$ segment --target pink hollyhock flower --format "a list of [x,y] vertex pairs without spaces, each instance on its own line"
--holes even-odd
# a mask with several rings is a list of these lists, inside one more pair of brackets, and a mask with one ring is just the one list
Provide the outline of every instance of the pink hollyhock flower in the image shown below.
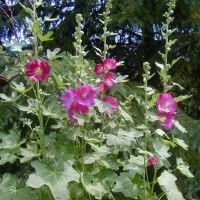
[[77,123],[78,120],[75,118],[74,119],[74,114],[76,113],[85,114],[89,113],[89,107],[88,107],[84,105],[78,104],[80,103],[74,102],[76,103],[73,103],[68,111],[69,112],[67,112],[71,122],[73,123]]
[[30,80],[38,81],[42,81],[46,79],[49,76],[50,72],[50,68],[47,62],[45,61],[47,60],[42,60],[40,63],[37,59],[32,61],[31,61],[26,64],[26,74]]
[[165,130],[170,130],[174,124],[175,122],[174,118],[172,114],[168,112],[160,112],[159,111],[158,116],[164,117],[164,120],[158,120],[158,124],[159,124],[165,128]]
[[78,103],[86,106],[93,106],[95,104],[95,100],[97,93],[95,89],[89,85],[85,85],[78,87],[76,90],[76,99]]
[[103,65],[106,70],[111,70],[116,68],[116,64],[117,64],[115,60],[110,58],[106,58],[108,59],[104,60]]
[[157,105],[160,112],[165,112],[173,114],[176,114],[175,110],[176,110],[177,103],[176,102],[173,98],[171,94],[167,93],[165,94],[160,94],[160,95],[157,101]]
[[98,75],[104,74],[104,68],[103,64],[99,63],[100,64],[96,64],[94,68],[94,73],[96,73]]
[[149,165],[153,166],[156,165],[157,161],[158,160],[154,157],[151,157],[148,159]]
[[104,81],[106,85],[110,87],[114,87],[116,84],[115,80],[116,82],[116,77],[113,73],[109,72],[105,74],[103,78]]
[[69,107],[74,103],[75,99],[75,94],[76,90],[75,90],[71,88],[69,89],[61,96],[62,106],[65,107]]
[[89,112],[89,107],[78,103],[79,102],[76,102],[72,104],[71,109],[73,109],[73,110],[82,114],[90,113]]
[[99,94],[103,94],[106,90],[108,90],[109,87],[103,82],[105,81],[101,81],[97,83],[96,84],[97,87],[98,85],[99,89],[97,89],[97,93]]
[[102,102],[103,102],[107,103],[111,105],[111,109],[113,110],[112,112],[111,110],[107,109],[103,112],[107,114],[112,114],[113,112],[113,111],[117,111],[118,110],[118,106],[117,101],[114,97],[109,96],[105,96],[102,100]]
[[77,119],[73,117],[74,113],[74,110],[70,108],[67,112],[67,113],[69,117],[71,122],[73,123],[77,123],[78,120]]

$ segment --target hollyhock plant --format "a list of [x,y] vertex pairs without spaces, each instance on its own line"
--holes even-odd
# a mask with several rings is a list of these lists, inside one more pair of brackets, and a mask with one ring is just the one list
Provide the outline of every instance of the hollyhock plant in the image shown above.
[[62,106],[65,107],[69,107],[74,103],[75,99],[75,94],[76,90],[71,88],[69,89],[61,96]]
[[78,103],[86,106],[93,106],[95,103],[95,99],[97,95],[97,93],[95,89],[89,85],[85,84],[86,85],[81,86],[76,89],[76,99]]
[[157,161],[158,160],[154,157],[150,157],[148,160],[149,165],[153,166],[156,165]]
[[50,68],[47,62],[45,61],[47,60],[42,60],[40,63],[37,59],[32,61],[31,61],[26,64],[26,73],[27,77],[31,80],[38,81],[43,81],[49,76],[50,72]]
[[159,124],[165,128],[165,130],[171,130],[171,129],[175,122],[174,118],[172,114],[168,112],[160,112],[159,111],[158,116],[163,117],[164,117],[164,120],[158,120],[158,124]]
[[96,73],[98,75],[104,74],[104,68],[103,64],[99,63],[100,64],[96,64],[94,68],[94,73]]
[[110,70],[112,70],[116,68],[117,66],[117,64],[115,60],[110,58],[108,58],[104,60],[103,65],[105,69],[109,71]]
[[107,109],[103,112],[107,114],[112,114],[113,112],[113,111],[117,111],[118,109],[118,105],[117,100],[113,97],[109,96],[105,96],[102,100],[102,102],[104,102],[110,104],[111,106],[112,112],[111,110]]
[[160,112],[165,112],[173,114],[176,114],[175,110],[176,110],[177,103],[176,102],[173,98],[171,94],[167,93],[165,94],[160,94],[160,95],[157,101],[157,105]]
[[116,77],[113,73],[109,72],[105,74],[103,78],[103,79],[105,83],[108,87],[114,87],[116,84]]

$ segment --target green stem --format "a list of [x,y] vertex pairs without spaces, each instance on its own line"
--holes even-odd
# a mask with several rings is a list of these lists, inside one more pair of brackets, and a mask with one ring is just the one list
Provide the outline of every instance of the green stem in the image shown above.
[[42,104],[40,92],[40,88],[39,81],[37,83],[37,92],[38,108],[38,112],[39,126],[40,128],[39,133],[40,143],[41,153],[44,159],[46,156],[45,151],[45,147],[44,132],[43,114],[42,110],[42,106],[41,106]]
[[[167,67],[168,61],[168,53],[169,49],[168,51],[169,46],[168,48],[169,38],[169,33],[168,35],[169,29],[169,21],[167,21],[166,30],[166,36],[165,40],[166,42],[165,49],[165,53],[164,68],[166,75],[168,71]],[[167,91],[167,85],[168,79],[164,78],[163,81],[163,92],[166,93]]]
[[86,143],[84,137],[82,137],[81,151],[82,161],[82,172],[84,172],[84,156],[86,149]]
[[[148,124],[147,114],[148,110],[147,105],[147,90],[146,92],[147,86],[147,79],[145,82],[145,111],[144,115],[145,119],[145,128],[147,129]],[[146,186],[145,182],[147,173],[146,172],[146,167],[147,155],[145,152],[144,157],[144,177],[143,181],[144,193],[144,200],[146,199],[146,188],[145,184]],[[147,149],[147,145],[148,139],[147,130],[146,131],[145,129],[144,136],[144,151],[148,150]]]
[[102,120],[101,129],[101,139],[103,139],[103,133],[105,120],[105,114],[103,112],[102,116]]
[[[34,55],[36,59],[38,56],[38,52],[37,47],[38,49],[37,44],[37,34],[34,30],[33,35],[35,39],[34,44]],[[36,6],[34,1],[33,5],[34,19],[33,20],[35,25],[37,19],[36,10]]]
[[152,194],[153,196],[153,194],[155,182],[156,181],[157,169],[154,168],[154,174],[151,188],[150,194],[150,198],[154,199],[153,198]]

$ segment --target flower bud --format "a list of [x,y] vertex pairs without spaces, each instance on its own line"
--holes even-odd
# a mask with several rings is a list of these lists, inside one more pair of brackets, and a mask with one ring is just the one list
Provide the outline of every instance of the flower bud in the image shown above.
[[156,165],[157,161],[158,160],[154,157],[150,157],[148,160],[149,165],[153,166]]

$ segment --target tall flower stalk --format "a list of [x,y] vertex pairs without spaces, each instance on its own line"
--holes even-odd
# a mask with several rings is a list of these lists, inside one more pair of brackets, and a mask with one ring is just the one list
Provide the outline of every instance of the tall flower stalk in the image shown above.
[[44,94],[41,88],[40,81],[45,81],[46,79],[49,75],[51,70],[46,60],[39,61],[38,49],[38,45],[41,40],[41,42],[43,41],[50,40],[50,38],[45,38],[42,34],[40,28],[42,21],[37,16],[37,8],[44,2],[35,0],[33,2],[29,1],[30,4],[32,8],[32,10],[25,7],[24,5],[20,4],[29,15],[30,13],[32,20],[27,17],[26,18],[26,22],[27,22],[29,26],[28,30],[32,33],[32,37],[30,37],[30,39],[33,44],[33,54],[34,60],[30,61],[26,63],[26,75],[31,81],[35,81],[35,96],[37,104],[37,111],[33,114],[37,115],[38,120],[39,124],[39,130],[37,131],[39,138],[40,151],[41,155],[44,160],[46,159],[45,140],[45,134],[44,119],[43,112]]
[[150,76],[150,66],[148,62],[146,62],[143,64],[143,68],[145,73],[143,74],[144,92],[144,128],[145,126],[144,133],[144,147],[143,145],[144,153],[144,169],[143,184],[144,196],[144,200],[148,199],[147,198],[146,189],[146,179],[148,179],[147,170],[147,154],[146,154],[148,142],[148,138],[150,134],[149,126],[148,121],[148,113],[149,109],[148,102],[149,98],[148,87],[148,83],[149,79],[153,76]]
[[164,40],[165,40],[165,52],[163,53],[160,52],[161,55],[163,60],[163,64],[161,63],[155,63],[160,69],[159,75],[160,75],[163,86],[163,93],[165,93],[171,88],[168,83],[171,77],[168,73],[168,72],[173,65],[179,60],[179,58],[175,60],[171,63],[169,63],[168,56],[168,55],[171,50],[171,46],[178,40],[174,39],[174,40],[169,39],[170,35],[177,29],[170,29],[170,23],[173,22],[174,18],[172,17],[174,10],[176,2],[176,0],[172,0],[167,4],[168,6],[168,13],[167,11],[164,15],[165,18],[166,16],[166,21],[163,25],[162,35]]

